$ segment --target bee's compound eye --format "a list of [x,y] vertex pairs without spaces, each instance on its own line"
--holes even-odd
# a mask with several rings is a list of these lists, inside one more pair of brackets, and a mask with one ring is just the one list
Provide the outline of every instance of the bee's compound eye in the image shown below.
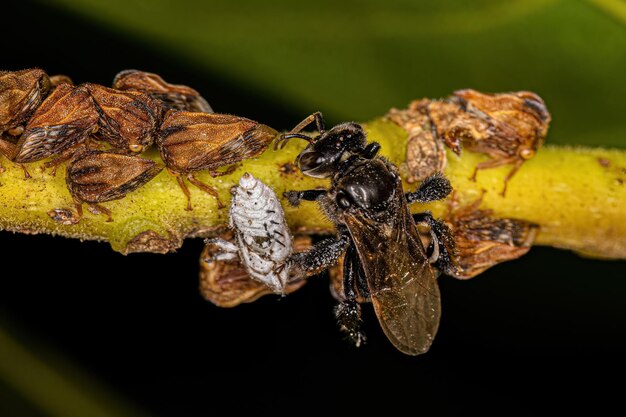
[[352,201],[351,200],[346,193],[345,193],[341,191],[337,194],[336,198],[336,202],[339,207],[343,209],[347,209],[348,208],[352,205]]
[[299,158],[299,163],[301,171],[306,171],[317,168],[325,162],[325,158],[321,153],[314,151],[307,152],[303,152]]

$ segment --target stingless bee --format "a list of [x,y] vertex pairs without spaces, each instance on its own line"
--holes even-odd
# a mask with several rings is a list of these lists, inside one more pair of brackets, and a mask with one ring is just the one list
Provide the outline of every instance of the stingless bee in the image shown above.
[[[436,271],[431,264],[443,271],[450,269],[453,255],[452,239],[446,227],[426,213],[417,220],[431,223],[432,238],[429,247],[424,247],[408,204],[415,202],[428,202],[443,199],[452,191],[449,181],[440,174],[428,177],[415,192],[404,193],[397,168],[381,156],[376,156],[381,146],[375,142],[367,144],[365,130],[357,123],[344,123],[325,131],[322,115],[318,112],[305,119],[290,132],[281,136],[274,146],[281,148],[290,138],[302,138],[310,143],[297,157],[297,163],[303,174],[318,178],[331,178],[331,186],[328,190],[321,189],[285,192],[285,196],[291,204],[298,205],[301,200],[316,201],[337,229],[337,237],[321,241],[310,250],[292,255],[286,263],[294,275],[308,275],[324,270],[336,263],[339,257],[345,253],[343,267],[343,301],[337,306],[336,315],[340,326],[358,346],[365,338],[360,330],[360,308],[357,299],[371,300],[383,331],[398,350],[410,355],[418,355],[428,350],[438,329],[441,312],[440,294],[436,279]],[[300,132],[315,120],[320,135],[310,137]]]

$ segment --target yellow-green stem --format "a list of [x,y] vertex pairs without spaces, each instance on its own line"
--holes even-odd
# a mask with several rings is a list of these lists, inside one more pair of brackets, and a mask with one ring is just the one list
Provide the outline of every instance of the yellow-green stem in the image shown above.
[[[461,204],[468,204],[474,201],[485,191],[481,208],[490,208],[497,217],[512,217],[535,222],[542,227],[535,243],[574,250],[589,256],[626,259],[626,151],[601,149],[546,146],[533,159],[526,162],[509,183],[506,198],[499,195],[509,166],[480,171],[476,183],[469,179],[476,164],[486,159],[484,155],[464,152],[460,158],[449,152],[445,174],[450,178]],[[73,203],[65,184],[64,169],[60,168],[55,178],[42,170],[40,164],[28,164],[32,179],[25,179],[22,169],[5,161],[6,172],[0,174],[0,228],[23,233],[45,233],[88,240],[108,241],[114,250],[124,253],[135,251],[164,251],[176,249],[186,237],[210,236],[216,228],[227,223],[228,208],[218,210],[214,198],[191,186],[193,210],[187,212],[185,198],[174,177],[164,171],[145,186],[122,199],[102,204],[112,211],[114,222],[107,222],[106,216],[87,213],[77,225],[64,225],[56,222],[46,213],[55,208],[73,208]],[[282,151],[267,150],[260,158],[245,161],[230,175],[214,178],[203,172],[199,178],[217,188],[223,201],[228,202],[230,189],[244,172],[249,172],[273,187],[279,196],[285,191],[329,186],[327,181],[303,177],[292,163],[304,145],[303,141],[294,140]],[[401,167],[405,160],[407,133],[398,126],[383,119],[378,119],[366,124],[370,140],[377,140],[382,146],[382,154]],[[315,204],[305,202],[296,209],[284,204],[286,215],[294,233],[330,233],[333,227],[322,215]],[[415,205],[414,211],[429,209],[437,216],[443,215],[447,209],[445,201],[425,206]],[[154,151],[147,156],[159,158]],[[416,186],[405,184],[407,190]]]

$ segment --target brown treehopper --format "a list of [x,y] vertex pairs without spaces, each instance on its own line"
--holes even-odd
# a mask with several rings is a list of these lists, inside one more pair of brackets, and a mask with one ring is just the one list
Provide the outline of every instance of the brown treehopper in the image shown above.
[[120,90],[132,90],[143,91],[161,102],[166,109],[211,113],[213,112],[207,101],[195,90],[187,86],[170,84],[163,80],[159,75],[152,73],[135,70],[126,70],[117,74],[113,82],[113,88]]
[[187,197],[189,210],[191,209],[190,194],[182,176],[186,178],[194,185],[204,191],[216,197],[219,207],[223,207],[214,188],[200,181],[195,177],[194,173],[199,171],[206,170],[213,176],[219,176],[231,171],[219,172],[218,169],[260,155],[274,139],[278,132],[267,126],[245,118],[232,115],[176,111],[169,111],[164,118],[156,143],[162,158],[170,172],[176,175],[180,186]]

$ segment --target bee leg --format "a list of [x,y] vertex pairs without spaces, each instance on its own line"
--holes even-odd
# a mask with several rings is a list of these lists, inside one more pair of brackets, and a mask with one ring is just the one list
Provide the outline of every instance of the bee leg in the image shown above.
[[415,192],[409,192],[405,193],[406,202],[410,204],[416,202],[425,203],[444,199],[449,195],[452,190],[451,184],[447,178],[440,173],[435,173],[424,180]]
[[358,347],[365,342],[366,338],[360,329],[362,321],[360,304],[356,300],[357,296],[355,290],[356,281],[358,281],[358,271],[360,267],[356,257],[357,256],[353,247],[349,246],[346,251],[344,259],[344,270],[343,281],[344,301],[338,304],[335,309],[335,314],[340,330],[345,333],[350,340]]
[[345,333],[350,340],[352,342],[358,347],[365,343],[366,339],[365,334],[360,330],[361,320],[361,310],[360,305],[354,300],[347,300],[340,303],[335,307],[335,314],[340,330]]
[[427,249],[427,253],[431,259],[430,262],[440,271],[447,275],[456,276],[458,273],[458,268],[454,237],[451,231],[445,223],[434,218],[431,213],[427,211],[422,213],[414,214],[413,218],[416,224],[425,223],[430,229],[431,239],[431,243]]
[[344,252],[349,244],[349,240],[347,232],[341,234],[336,238],[327,238],[318,243],[310,249],[306,251],[296,253],[290,256],[285,264],[284,268],[290,268],[290,275],[296,278],[301,278],[317,274],[337,263],[338,259]]
[[314,190],[289,191],[283,193],[283,195],[288,201],[291,205],[295,207],[299,206],[301,200],[312,201],[316,201],[321,197],[326,194],[327,191],[322,189],[316,189]]
[[194,185],[203,191],[215,197],[217,201],[218,208],[222,208],[224,207],[223,203],[219,200],[219,195],[216,189],[204,183],[197,179],[192,173],[187,175],[187,179]]

